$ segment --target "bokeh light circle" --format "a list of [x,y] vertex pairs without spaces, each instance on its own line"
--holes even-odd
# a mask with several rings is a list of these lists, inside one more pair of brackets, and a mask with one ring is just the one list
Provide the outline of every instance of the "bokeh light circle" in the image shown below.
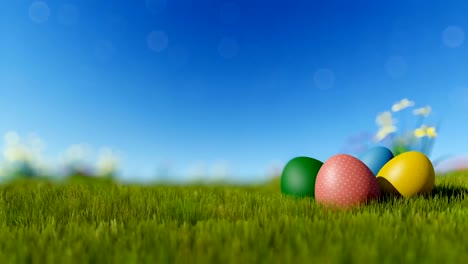
[[238,55],[239,51],[239,46],[238,41],[232,38],[223,38],[219,43],[218,47],[218,51],[220,55],[224,58],[229,59],[233,58]]
[[449,26],[443,31],[442,36],[442,40],[444,45],[450,48],[454,48],[459,47],[463,44],[464,40],[464,32],[462,28],[457,26]]
[[315,72],[313,77],[314,83],[316,87],[322,90],[326,90],[332,88],[335,82],[335,75],[333,71],[329,69],[323,68],[324,69],[320,69]]
[[163,31],[159,30],[155,30],[155,31],[150,32],[147,37],[147,44],[149,48],[150,49],[155,52],[161,52],[167,48],[168,46],[169,40],[167,34]]
[[30,5],[29,10],[29,16],[31,20],[35,23],[43,23],[47,21],[50,15],[50,9],[49,7],[45,2],[41,1],[35,1]]

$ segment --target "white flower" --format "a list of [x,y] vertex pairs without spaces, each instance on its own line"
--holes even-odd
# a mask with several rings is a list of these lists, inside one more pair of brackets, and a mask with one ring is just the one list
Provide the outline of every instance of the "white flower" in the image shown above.
[[28,140],[24,143],[22,139],[15,131],[10,131],[5,134],[4,137],[5,144],[3,150],[3,156],[6,162],[5,166],[7,168],[17,162],[25,162],[29,164],[34,170],[43,173],[47,173],[47,167],[43,155],[43,149],[45,148],[45,144],[42,139],[38,136],[34,134],[30,134]]
[[62,159],[64,163],[68,164],[78,162],[84,162],[89,157],[91,150],[89,145],[82,143],[80,144],[75,144],[68,147],[63,155]]
[[4,139],[5,143],[7,146],[16,145],[20,143],[20,138],[17,132],[13,131],[9,131],[4,135]]
[[392,118],[392,116],[391,112],[387,111],[378,115],[376,119],[376,122],[379,126],[384,127],[390,126],[394,126],[395,123],[396,125],[396,120]]
[[8,162],[12,163],[18,161],[27,161],[31,159],[31,156],[29,150],[24,146],[20,145],[14,146],[7,146],[3,151],[3,155],[5,160]]
[[25,161],[31,163],[39,163],[42,159],[42,151],[45,145],[41,139],[37,135],[31,134],[29,138],[29,142],[23,143],[19,135],[13,131],[9,131],[4,136],[4,140],[5,142],[3,152],[4,159],[8,162]]
[[376,141],[380,141],[382,140],[390,134],[396,132],[397,130],[396,125],[395,127],[396,121],[392,116],[391,112],[387,111],[378,115],[376,119],[376,123],[380,126],[379,130],[375,137]]
[[426,107],[419,108],[414,110],[413,113],[415,115],[428,116],[430,114],[431,110],[432,110],[430,106],[426,106]]
[[405,98],[400,101],[394,104],[393,103],[392,110],[393,112],[397,112],[409,107],[414,106],[414,102],[409,100],[406,98]]
[[113,173],[116,171],[120,161],[117,155],[109,148],[101,148],[97,163],[97,171],[98,175],[105,175]]
[[392,126],[387,126],[381,127],[377,134],[376,133],[375,139],[378,141],[380,141],[387,137],[388,135],[397,131],[397,128],[395,126],[391,125]]

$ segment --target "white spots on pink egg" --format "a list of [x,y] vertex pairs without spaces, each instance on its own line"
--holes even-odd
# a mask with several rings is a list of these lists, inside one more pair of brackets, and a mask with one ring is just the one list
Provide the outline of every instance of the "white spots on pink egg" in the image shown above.
[[377,180],[369,169],[361,162],[357,159],[349,155],[344,154],[340,154],[332,157],[324,163],[317,176],[316,185],[316,199],[319,203],[328,204],[336,204],[337,206],[344,207],[362,203],[369,199],[378,197],[380,195],[380,191]]

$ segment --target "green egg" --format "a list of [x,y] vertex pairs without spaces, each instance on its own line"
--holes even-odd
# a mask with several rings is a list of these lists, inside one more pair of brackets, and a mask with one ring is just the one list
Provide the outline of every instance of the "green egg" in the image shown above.
[[309,157],[302,156],[294,158],[287,163],[283,170],[281,177],[281,192],[285,194],[294,196],[299,197],[314,197],[314,194],[316,177],[320,169],[323,164],[324,163],[320,161]]

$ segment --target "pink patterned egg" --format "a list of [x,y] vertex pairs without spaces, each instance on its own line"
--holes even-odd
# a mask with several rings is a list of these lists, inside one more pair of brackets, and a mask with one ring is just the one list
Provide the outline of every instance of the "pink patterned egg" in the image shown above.
[[315,198],[318,203],[325,205],[333,205],[340,208],[348,207],[364,203],[369,200],[378,198],[381,194],[377,179],[370,169],[362,162],[358,159],[352,156],[345,154],[339,154],[331,157],[323,164],[317,175],[315,186]]

